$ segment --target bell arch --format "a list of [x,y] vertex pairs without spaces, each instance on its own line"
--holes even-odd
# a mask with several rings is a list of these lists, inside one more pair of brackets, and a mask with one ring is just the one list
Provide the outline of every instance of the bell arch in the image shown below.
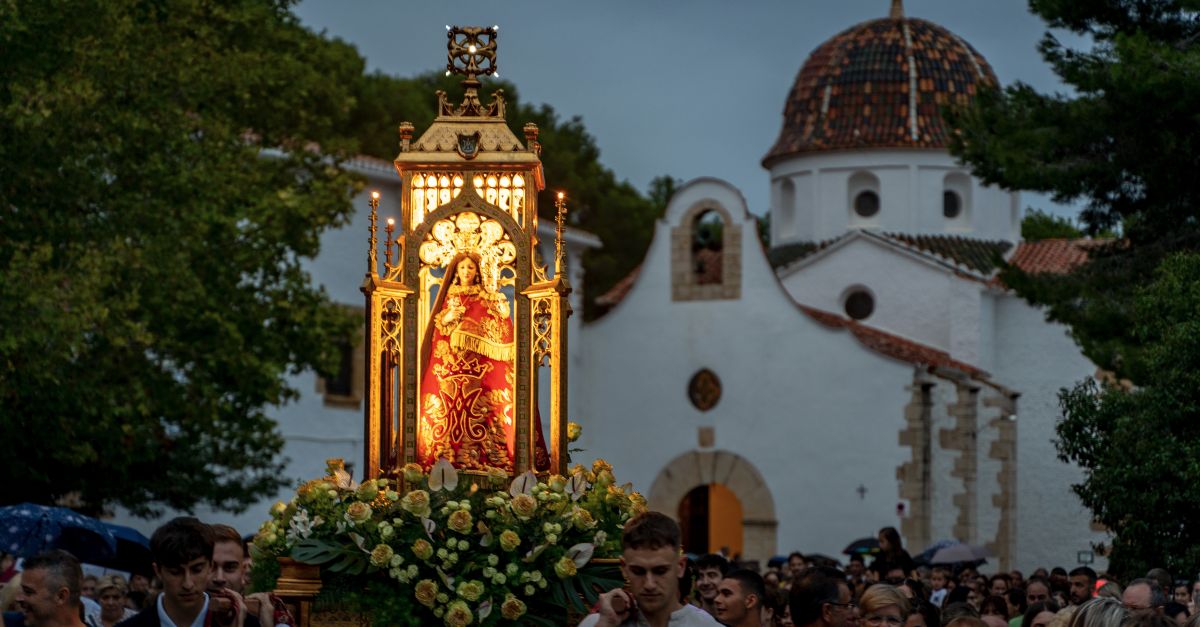
[[647,497],[648,507],[677,518],[678,506],[694,488],[718,483],[733,492],[742,505],[743,559],[760,561],[763,565],[775,554],[777,547],[777,521],[773,496],[762,475],[751,461],[733,452],[722,450],[709,451],[692,451],[681,455],[668,462],[659,472],[652,484]]
[[[697,202],[686,210],[671,231],[672,247],[672,297],[675,301],[734,299],[740,298],[742,226],[733,219],[729,211],[720,203],[712,199],[705,199]],[[705,263],[719,263],[718,282],[702,282],[696,270],[698,259],[694,245],[698,219],[707,214],[719,217],[722,243],[719,253],[711,254]]]

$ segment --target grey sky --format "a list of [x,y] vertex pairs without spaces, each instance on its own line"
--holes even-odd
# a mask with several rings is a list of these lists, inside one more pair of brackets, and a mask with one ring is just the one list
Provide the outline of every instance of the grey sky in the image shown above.
[[[700,176],[716,176],[740,187],[752,212],[764,213],[768,206],[768,177],[759,163],[779,132],[784,101],[803,62],[817,45],[853,24],[887,15],[891,0],[771,0],[739,2],[724,0],[598,0],[586,3],[563,0],[450,0],[435,2],[303,0],[295,10],[307,26],[355,44],[372,69],[404,77],[445,66],[445,25],[500,25],[498,67],[501,76],[517,84],[523,102],[551,104],[563,118],[579,115],[600,146],[602,162],[643,191],[653,177],[666,173],[685,180]],[[1065,89],[1035,50],[1045,25],[1028,11],[1025,0],[904,0],[905,14],[939,23],[967,41],[986,57],[1003,85],[1021,80],[1044,92]],[[1025,193],[1023,203],[1069,216],[1075,210],[1054,206],[1045,198]]]

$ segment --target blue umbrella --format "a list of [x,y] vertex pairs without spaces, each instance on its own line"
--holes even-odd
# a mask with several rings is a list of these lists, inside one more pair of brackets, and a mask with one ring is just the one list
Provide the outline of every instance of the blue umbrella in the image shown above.
[[30,557],[45,550],[60,549],[68,551],[83,562],[92,563],[111,558],[116,554],[117,543],[115,537],[100,521],[65,508],[24,503],[0,508],[0,551],[23,557]]
[[141,532],[129,527],[107,523],[102,523],[116,539],[116,548],[115,555],[110,559],[101,561],[95,564],[105,567],[137,574],[152,575],[152,558],[149,547],[149,540]]

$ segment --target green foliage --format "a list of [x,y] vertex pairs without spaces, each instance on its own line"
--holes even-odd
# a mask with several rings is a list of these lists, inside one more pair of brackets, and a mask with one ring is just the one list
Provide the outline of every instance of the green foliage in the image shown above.
[[0,473],[13,478],[0,500],[48,502],[71,494],[92,511],[118,504],[144,515],[164,505],[187,510],[200,503],[236,511],[279,487],[281,436],[263,410],[296,397],[284,378],[305,368],[334,365],[336,339],[347,335],[352,323],[312,284],[302,265],[318,252],[321,231],[345,223],[356,181],[337,166],[354,145],[339,134],[354,101],[348,88],[362,74],[362,60],[351,47],[322,39],[301,27],[283,2],[257,0],[230,5],[188,0],[158,3],[77,1],[0,3],[0,170],[0,440],[10,443]]
[[1200,253],[1179,253],[1167,258],[1157,270],[1153,283],[1135,290],[1133,338],[1144,345],[1145,375],[1155,383],[1141,387],[1112,383],[1101,386],[1090,380],[1062,393],[1061,402],[1066,418],[1057,425],[1059,456],[1076,463],[1086,470],[1085,482],[1073,487],[1084,503],[1114,534],[1109,570],[1125,581],[1159,565],[1174,573],[1194,573],[1200,570],[1200,528],[1191,522],[1200,517],[1200,401],[1200,291]]
[[[595,234],[602,242],[602,248],[587,252],[583,261],[587,279],[584,317],[591,318],[594,313],[593,299],[606,291],[641,263],[653,233],[653,225],[677,183],[665,177],[652,184],[651,193],[659,195],[648,199],[600,163],[600,150],[578,116],[563,121],[550,105],[533,106],[521,102],[515,85],[505,80],[486,79],[481,96],[487,102],[487,94],[503,89],[507,107],[507,122],[517,136],[523,138],[523,126],[530,121],[538,125],[544,171],[547,187],[537,198],[542,219],[553,219],[554,195],[560,189],[567,193],[570,224]],[[461,78],[434,71],[411,78],[397,78],[375,73],[365,77],[357,88],[357,105],[351,115],[350,133],[358,139],[364,154],[391,160],[399,152],[397,126],[402,121],[412,121],[419,136],[435,118],[437,101],[433,91],[444,90],[451,102],[460,102],[462,93]]]
[[1083,232],[1078,229],[1070,218],[1053,215],[1047,212],[1030,208],[1021,222],[1021,238],[1026,241],[1037,241],[1047,239],[1075,239],[1083,237]]
[[1011,268],[1004,277],[1032,302],[1047,305],[1050,318],[1067,324],[1086,355],[1101,366],[1143,383],[1138,346],[1131,336],[1133,287],[1147,283],[1159,262],[1174,251],[1196,249],[1200,237],[1200,123],[1200,20],[1196,20],[1197,0],[1031,0],[1031,8],[1052,27],[1069,29],[1090,37],[1095,44],[1088,50],[1069,50],[1048,33],[1040,45],[1044,57],[1074,93],[1047,95],[1019,82],[1002,90],[982,90],[974,108],[946,111],[951,123],[961,129],[952,149],[988,184],[1049,193],[1058,202],[1082,201],[1086,206],[1080,217],[1086,234],[1096,235],[1119,228],[1123,244],[1093,251],[1092,259],[1067,282],[1053,277],[1028,277]]

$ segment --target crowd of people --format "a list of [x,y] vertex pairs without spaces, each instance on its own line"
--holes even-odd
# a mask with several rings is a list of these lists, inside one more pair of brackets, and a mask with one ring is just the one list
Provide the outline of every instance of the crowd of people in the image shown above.
[[[1167,571],[1158,568],[1123,584],[1088,567],[1037,569],[1028,578],[1018,571],[983,574],[974,564],[918,565],[903,548],[897,530],[887,527],[879,532],[879,551],[868,564],[862,555],[851,556],[845,569],[793,552],[784,563],[769,565],[764,572],[713,553],[692,560],[681,552],[679,525],[659,512],[645,512],[626,523],[622,538],[622,568],[627,585],[601,594],[593,612],[582,620],[580,627],[694,627],[720,625],[731,627],[1200,627],[1200,582],[1175,580]],[[157,529],[150,540],[154,574],[84,576],[80,561],[63,550],[48,551],[24,560],[20,572],[0,566],[10,578],[0,589],[0,603],[5,627],[250,627],[297,624],[286,605],[271,593],[248,591],[249,554],[243,538],[230,526],[205,524],[194,518],[181,516]]]
[[9,578],[0,589],[0,603],[5,627],[175,627],[247,627],[291,625],[297,624],[285,604],[270,592],[248,592],[249,552],[241,535],[231,527],[219,524],[209,525],[191,517],[179,517],[161,526],[150,538],[153,574],[134,573],[127,579],[119,574],[85,575],[79,560],[65,550],[46,551],[24,560],[18,573],[15,568],[2,569]]
[[1021,571],[981,573],[976,564],[918,565],[902,546],[898,532],[890,527],[879,531],[879,551],[868,564],[864,555],[852,555],[844,569],[793,552],[785,563],[761,571],[731,562],[717,553],[691,560],[679,554],[679,525],[662,513],[648,512],[629,521],[623,537],[623,566],[628,586],[602,594],[594,612],[581,622],[580,627],[685,627],[719,625],[730,627],[1200,627],[1200,582],[1176,580],[1165,569],[1155,568],[1142,577],[1121,583],[1088,567],[1038,569],[1026,577]]

